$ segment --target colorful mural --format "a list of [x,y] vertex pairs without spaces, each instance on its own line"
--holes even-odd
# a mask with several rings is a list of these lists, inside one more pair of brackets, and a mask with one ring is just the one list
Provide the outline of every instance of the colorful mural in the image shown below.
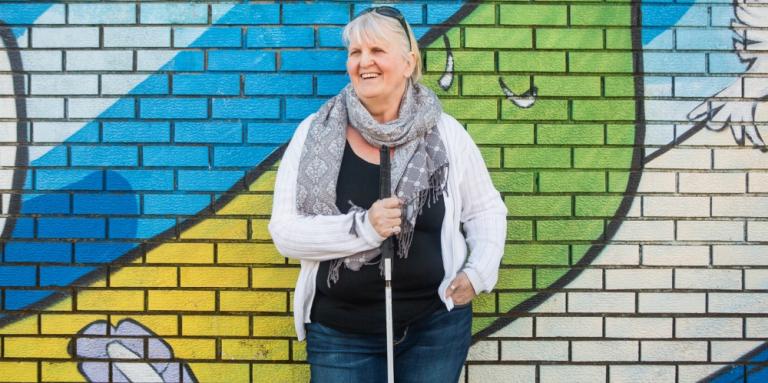
[[[75,2],[0,3],[0,381],[233,382],[308,382],[304,345],[293,336],[292,293],[299,265],[278,255],[267,232],[274,176],[283,147],[300,121],[346,84],[341,27],[371,3]],[[509,210],[507,243],[496,290],[475,299],[474,341],[461,382],[756,382],[766,380],[768,321],[768,151],[764,139],[768,125],[768,1],[606,2],[573,0],[557,2],[394,2],[411,23],[425,55],[425,84],[438,93],[445,110],[463,123],[479,147]]]

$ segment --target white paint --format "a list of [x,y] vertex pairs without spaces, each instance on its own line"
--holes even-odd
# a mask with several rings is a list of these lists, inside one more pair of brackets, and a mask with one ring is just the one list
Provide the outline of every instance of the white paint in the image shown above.
[[[17,147],[13,145],[19,141],[15,122],[10,124],[4,124],[3,129],[0,129],[0,142],[6,142],[12,145],[3,146],[0,155],[3,159],[0,162],[0,166],[11,166],[15,165],[17,152]],[[0,171],[0,190],[10,190],[13,185],[13,180],[17,169],[11,168],[7,170]],[[16,119],[16,106],[15,99],[11,98],[10,101],[6,100],[0,103],[0,115],[5,116],[12,119]],[[0,89],[9,87],[13,90],[13,76],[7,72],[0,74]],[[10,199],[8,194],[3,194],[2,202],[0,200],[0,214],[5,215],[9,213],[9,205]],[[10,67],[10,60],[6,50],[0,48],[0,67]],[[0,220],[0,234],[4,231],[7,220],[4,218]],[[2,45],[2,40],[0,40],[0,45]]]
[[[163,377],[159,375],[149,363],[135,362],[113,362],[114,367],[122,373],[127,379],[130,382],[164,383]],[[116,341],[107,344],[107,353],[110,359],[142,359],[142,357]]]

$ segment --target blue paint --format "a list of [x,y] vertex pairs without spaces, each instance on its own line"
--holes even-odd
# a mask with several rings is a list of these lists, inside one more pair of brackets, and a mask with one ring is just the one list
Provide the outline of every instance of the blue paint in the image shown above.
[[[385,4],[398,9],[403,15],[409,24],[410,25],[424,24],[424,4],[392,3],[394,4]],[[354,14],[357,15],[364,10],[373,6],[378,6],[382,4],[366,3],[358,3],[354,5]],[[459,1],[454,4],[450,4],[444,9],[446,10],[455,8],[455,5],[461,5]],[[444,16],[449,16],[456,12],[454,11],[449,14],[446,12],[443,13]],[[438,11],[435,11],[435,18],[436,16],[439,20]],[[441,23],[446,19],[444,18],[436,23]]]
[[[151,238],[173,227],[176,223],[175,219],[132,218],[110,218],[109,234],[109,238],[114,239],[146,239]],[[103,262],[110,262],[105,258]]]
[[82,266],[42,266],[40,269],[40,286],[65,286],[72,285],[78,279],[96,270],[96,267]]
[[665,29],[652,28],[644,28],[647,26],[661,26],[668,27],[676,25],[678,20],[686,14],[690,8],[690,4],[686,5],[673,6],[667,5],[649,5],[645,3],[641,6],[642,20],[643,20],[642,43],[644,45],[652,41],[655,37],[664,32]]
[[32,214],[65,214],[69,213],[70,198],[69,194],[59,193],[54,194],[26,194],[22,195],[22,203],[24,206],[25,213]]
[[87,194],[73,194],[73,204],[74,214],[105,215],[134,215],[139,213],[138,204],[139,206],[139,196],[136,194],[96,194],[91,193]]
[[273,24],[279,24],[280,8],[279,4],[236,4],[231,6],[222,4],[212,4],[212,15],[214,19],[218,19],[215,23],[229,25],[233,24],[242,25]]
[[286,24],[305,24],[309,25],[326,24],[335,24],[344,25],[350,20],[349,15],[349,5],[341,3],[327,3],[314,3],[310,4],[296,3],[283,3],[283,22]]
[[314,47],[314,27],[250,27],[247,33],[247,46],[250,48],[255,48],[278,47],[282,48],[291,47]]
[[140,100],[141,118],[160,119],[178,119],[201,118],[206,118],[208,114],[207,100],[203,98],[144,98]]
[[4,262],[8,263],[19,262],[66,263],[72,262],[72,244],[64,242],[27,242],[11,241],[5,244]]
[[72,161],[72,166],[94,166],[103,167],[126,166],[136,166],[138,163],[138,148],[135,146],[115,146],[101,145],[99,146],[73,146],[70,148]]
[[[129,94],[142,95],[149,95],[164,94],[168,93],[169,85],[168,76],[164,75],[150,75],[142,82],[131,90]],[[198,53],[196,52],[184,52],[187,53]],[[195,55],[186,55],[191,57]],[[202,68],[201,63],[199,68]]]
[[106,190],[115,191],[167,190],[173,190],[174,178],[172,170],[108,170],[106,173]]
[[179,74],[173,76],[173,93],[180,95],[236,95],[240,94],[240,78],[239,74]]
[[255,75],[247,75],[245,79],[245,95],[311,95],[313,91],[313,80],[312,75],[280,74],[259,74]]
[[175,167],[198,166],[209,166],[208,153],[208,146],[148,146],[143,148],[143,162],[144,166]]
[[210,194],[144,194],[144,205],[143,214],[152,215],[193,215],[198,213],[212,202]]
[[349,76],[346,74],[323,74],[321,75],[317,75],[317,94],[321,96],[332,96],[339,93],[349,82]]
[[[35,161],[36,166],[44,167],[51,166],[67,166],[67,148],[63,146],[56,146],[47,151],[46,155],[42,157]],[[35,146],[29,148],[29,152],[30,156],[34,156],[35,152],[39,150],[48,149],[43,147],[33,147]]]
[[166,71],[202,71],[204,66],[204,56],[202,51],[181,51],[159,69]]
[[217,50],[209,52],[208,61],[208,71],[274,71],[276,67],[275,53],[271,52],[259,51],[227,50]]
[[106,223],[105,219],[101,218],[65,217],[59,217],[53,218],[45,217],[37,218],[37,234],[38,238],[83,239],[100,239],[105,237],[105,231]]
[[280,100],[276,98],[217,98],[212,100],[213,118],[238,119],[276,119],[280,117]]
[[17,287],[36,286],[36,270],[35,266],[0,266],[0,287]]
[[319,46],[324,48],[329,47],[341,48],[344,47],[342,38],[342,34],[343,28],[339,27],[318,27],[318,34]]
[[120,242],[81,242],[75,244],[74,254],[76,263],[105,263],[110,262],[138,247],[138,243]]
[[[33,24],[36,19],[54,5],[53,3],[14,3],[12,4],[4,4],[0,5],[0,19],[6,24]],[[21,36],[18,33],[16,37]]]
[[170,123],[163,121],[142,122],[138,121],[122,121],[120,122],[104,122],[103,127],[103,142],[134,143],[145,143],[170,142]]
[[219,167],[237,167],[250,168],[255,166],[262,162],[270,153],[274,152],[277,148],[273,146],[269,146],[267,147],[218,147],[214,148],[214,166]]
[[174,45],[180,47],[204,47],[208,48],[213,47],[240,47],[242,43],[241,37],[242,33],[240,28],[226,27],[209,27],[203,35],[196,38],[192,36],[197,36],[197,27],[193,28],[176,28],[174,31]]
[[270,144],[282,144],[288,141],[293,135],[297,127],[297,123],[249,123],[247,126],[247,143]]
[[37,190],[102,190],[103,186],[101,170],[58,169],[40,169],[35,171],[35,181]]
[[283,61],[280,69],[287,71],[344,71],[346,67],[346,60],[347,56],[346,51],[340,50],[336,51],[320,50],[303,50],[299,51],[283,51],[281,54]]
[[317,111],[327,100],[324,98],[320,99],[316,98],[286,98],[286,119],[300,120]]
[[178,190],[183,191],[207,191],[212,192],[227,191],[238,183],[240,183],[241,188],[245,171],[224,171],[222,170],[208,171],[179,170],[178,175]]
[[175,142],[180,143],[207,143],[211,144],[222,143],[242,143],[243,139],[243,132],[242,123],[238,122],[205,121],[207,122],[179,122],[175,124]]
[[49,290],[13,290],[9,289],[5,291],[4,310],[20,310],[51,296],[55,293],[55,291]]

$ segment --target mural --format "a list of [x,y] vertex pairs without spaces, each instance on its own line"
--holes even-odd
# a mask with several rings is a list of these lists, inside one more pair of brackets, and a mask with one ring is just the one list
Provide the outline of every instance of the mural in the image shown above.
[[[0,381],[233,382],[308,381],[304,344],[294,338],[290,305],[299,265],[278,255],[266,231],[277,162],[296,125],[346,84],[341,27],[370,3],[343,2],[251,4],[211,2],[27,3],[0,3]],[[657,2],[574,2],[395,2],[412,25],[425,55],[425,83],[439,94],[445,110],[461,121],[480,147],[494,181],[509,208],[507,245],[496,291],[476,298],[473,345],[461,382],[626,382],[754,382],[766,380],[768,313],[768,154],[764,138],[768,124],[768,5],[767,1],[663,3]]]

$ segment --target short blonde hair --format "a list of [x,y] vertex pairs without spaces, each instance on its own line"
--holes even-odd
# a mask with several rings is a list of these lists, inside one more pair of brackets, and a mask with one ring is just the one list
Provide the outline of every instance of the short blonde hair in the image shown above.
[[399,21],[392,17],[381,15],[375,12],[369,12],[355,18],[344,27],[342,37],[344,46],[348,48],[351,42],[368,41],[385,41],[391,39],[391,36],[398,36],[401,43],[400,45],[404,58],[408,58],[410,52],[414,52],[414,69],[411,77],[412,81],[417,82],[422,78],[422,62],[419,48],[413,32],[409,24],[405,22],[410,38],[410,51],[405,31]]

